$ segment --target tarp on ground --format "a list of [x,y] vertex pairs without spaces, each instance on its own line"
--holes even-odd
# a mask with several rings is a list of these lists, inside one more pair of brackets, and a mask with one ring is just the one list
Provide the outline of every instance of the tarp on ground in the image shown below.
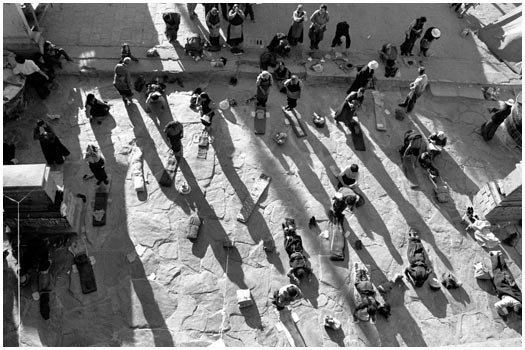
[[520,5],[496,21],[479,30],[478,33],[479,38],[484,42],[493,53],[501,59],[506,61],[517,72],[521,72],[522,52],[522,6]]

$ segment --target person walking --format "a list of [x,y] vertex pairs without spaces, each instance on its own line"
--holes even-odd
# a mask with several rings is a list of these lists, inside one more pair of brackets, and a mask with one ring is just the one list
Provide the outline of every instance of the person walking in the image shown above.
[[115,67],[114,72],[114,77],[113,84],[118,91],[122,98],[126,106],[129,104],[133,103],[131,97],[133,96],[132,89],[131,75],[130,75],[128,67],[132,59],[126,56],[122,61],[122,63],[118,63]]
[[420,17],[411,22],[405,34],[405,41],[401,44],[400,48],[401,52],[401,55],[406,56],[413,56],[412,50],[417,39],[421,36],[423,29],[424,23],[426,23],[426,17]]
[[169,142],[171,150],[172,150],[177,161],[178,164],[183,156],[183,147],[182,143],[183,133],[183,126],[180,122],[176,121],[172,121],[165,125],[164,133]]
[[326,26],[329,21],[329,14],[327,10],[327,5],[322,4],[319,9],[314,12],[310,18],[311,24],[309,30],[309,37],[311,42],[310,47],[311,50],[319,50],[319,44],[322,40],[324,36],[324,32],[326,31]]
[[271,75],[268,71],[262,71],[258,76],[256,81],[257,91],[256,93],[257,105],[258,106],[266,107],[266,103],[269,97],[270,89],[273,84],[273,79]]
[[349,94],[353,91],[357,91],[361,88],[366,88],[368,84],[374,80],[374,70],[380,66],[376,60],[371,61],[357,73],[356,77],[353,83],[347,91],[346,93]]
[[55,163],[58,164],[64,164],[64,157],[70,156],[70,151],[63,145],[50,126],[42,120],[37,120],[36,125],[33,132],[33,137],[35,140],[39,140],[41,147],[43,153],[46,160],[47,164],[51,165]]
[[284,82],[283,86],[285,87],[287,96],[287,106],[284,108],[288,110],[293,110],[297,105],[297,100],[300,98],[303,85],[297,75],[292,75],[292,77]]
[[419,76],[415,80],[415,81],[410,84],[410,91],[407,95],[405,99],[399,106],[401,107],[405,107],[407,113],[410,113],[413,109],[418,98],[422,95],[426,88],[428,84],[428,78],[425,72],[425,67],[419,67],[418,72]]
[[499,104],[499,108],[493,108],[488,111],[493,113],[490,121],[482,124],[481,129],[481,134],[484,140],[488,141],[492,139],[497,129],[511,113],[512,107],[514,104],[514,100],[510,99],[504,102],[500,101]]
[[292,23],[288,33],[288,39],[289,43],[292,47],[298,44],[303,42],[303,25],[304,21],[308,19],[307,14],[303,9],[303,5],[298,5],[296,10],[293,12],[292,19]]
[[86,150],[85,160],[87,161],[89,167],[97,181],[97,186],[104,182],[105,186],[109,184],[107,174],[105,170],[105,161],[103,156],[101,153],[99,148],[92,144],[88,144]]
[[167,12],[162,14],[162,16],[165,23],[165,34],[169,43],[173,45],[176,43],[177,39],[178,32],[180,24],[180,14],[175,12]]
[[220,30],[221,28],[219,12],[217,8],[214,6],[206,16],[206,24],[208,28],[209,32],[210,51],[218,51],[221,49],[220,42]]
[[440,38],[441,33],[439,29],[435,27],[429,27],[425,32],[420,42],[420,51],[418,54],[418,56],[424,55],[422,56],[428,57],[427,53],[431,45],[432,41],[436,40]]
[[243,41],[243,24],[245,16],[241,9],[239,8],[238,4],[234,4],[230,11],[228,13],[228,19],[229,23],[227,31],[227,43],[232,47],[231,52],[235,54],[239,54],[243,52],[243,51],[240,47]]
[[361,105],[364,98],[364,88],[360,88],[356,91],[353,91],[347,95],[343,103],[335,113],[334,118],[337,122],[342,122],[350,129],[351,125],[355,122],[354,117],[356,113],[357,108]]

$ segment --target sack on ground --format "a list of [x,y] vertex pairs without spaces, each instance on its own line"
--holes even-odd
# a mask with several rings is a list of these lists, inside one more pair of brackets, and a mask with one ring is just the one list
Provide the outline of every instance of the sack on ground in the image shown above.
[[190,241],[194,241],[196,240],[198,236],[198,232],[201,224],[201,219],[195,214],[190,217],[188,225],[186,234],[186,238],[190,240]]

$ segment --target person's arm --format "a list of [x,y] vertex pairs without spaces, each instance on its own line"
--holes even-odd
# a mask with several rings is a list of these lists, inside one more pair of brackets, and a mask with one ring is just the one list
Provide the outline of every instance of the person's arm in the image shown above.
[[90,105],[86,105],[85,108],[86,117],[89,119],[91,119],[92,115],[91,117],[91,107]]
[[314,12],[310,18],[310,21],[314,24],[318,24],[316,23],[317,15],[319,10],[318,10],[314,11]]
[[240,9],[238,9],[238,13],[240,17],[244,20],[245,19],[245,15],[243,11]]
[[130,91],[131,89],[132,91],[131,75],[128,69],[126,72],[126,83]]
[[409,37],[412,30],[412,29],[416,23],[416,20],[415,20],[410,23],[408,28],[406,32],[405,31],[406,37]]

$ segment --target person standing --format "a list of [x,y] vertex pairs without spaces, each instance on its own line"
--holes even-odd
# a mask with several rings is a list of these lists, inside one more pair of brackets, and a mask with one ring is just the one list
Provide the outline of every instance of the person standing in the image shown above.
[[118,63],[115,67],[114,72],[114,77],[113,84],[118,91],[122,98],[126,106],[132,103],[131,97],[133,96],[132,89],[131,75],[130,75],[128,67],[130,62],[132,58],[126,57],[122,61],[122,63]]
[[322,40],[324,36],[324,32],[326,31],[326,26],[329,21],[329,15],[327,9],[327,5],[322,4],[319,9],[314,12],[310,18],[311,24],[309,31],[309,37],[311,42],[310,47],[311,50],[317,50],[319,49],[318,45]]
[[425,72],[425,67],[419,67],[418,72],[419,76],[415,80],[415,81],[410,84],[410,91],[407,95],[405,99],[399,106],[401,107],[405,107],[407,113],[410,113],[413,109],[418,98],[422,95],[426,88],[428,84],[428,78]]
[[166,12],[168,13],[163,13],[163,20],[165,23],[165,34],[170,44],[174,45],[177,39],[178,32],[180,24],[180,14],[175,12]]
[[195,19],[198,17],[196,13],[195,14],[195,9],[197,5],[197,3],[187,3],[187,8],[190,19],[190,20],[194,20]]
[[364,98],[364,88],[359,88],[357,92],[353,91],[346,97],[343,103],[334,115],[334,119],[338,122],[343,122],[350,129],[352,124],[355,123],[354,117],[356,113],[357,108],[361,105]]
[[206,16],[206,22],[209,32],[209,40],[211,47],[212,51],[218,51],[221,49],[220,42],[220,18],[218,9],[214,6]]
[[353,91],[357,91],[361,88],[366,88],[369,83],[374,80],[374,70],[380,66],[376,60],[371,61],[357,73],[356,77],[353,83],[346,93],[349,94]]
[[285,87],[287,96],[287,106],[284,108],[287,110],[293,110],[297,105],[297,100],[300,98],[303,85],[297,75],[292,75],[291,78],[284,82],[283,86]]
[[97,186],[104,182],[105,186],[109,184],[107,174],[105,170],[105,162],[104,158],[101,153],[99,148],[92,144],[88,144],[86,151],[85,159],[87,162],[89,167],[97,181]]
[[262,71],[258,76],[256,81],[257,91],[256,93],[257,105],[258,106],[266,107],[266,103],[269,97],[270,89],[273,84],[273,80],[271,74],[267,71]]
[[41,70],[36,64],[33,60],[27,60],[21,56],[17,55],[15,57],[16,65],[13,69],[13,73],[21,75],[26,77],[28,84],[34,87],[37,93],[41,99],[45,99],[50,94],[50,90],[47,86],[48,81],[50,80],[48,75]]
[[493,108],[489,111],[493,113],[490,121],[482,124],[481,129],[481,134],[484,140],[488,141],[492,139],[497,129],[511,113],[512,106],[514,105],[514,100],[510,99],[504,102],[500,101],[500,105],[499,108]]
[[342,22],[337,23],[336,28],[336,32],[331,44],[332,52],[336,52],[336,46],[341,46],[341,50],[343,49],[342,46],[344,45],[346,49],[345,52],[347,55],[351,44],[351,39],[349,33],[349,24],[345,21],[344,21]]
[[288,39],[289,43],[292,47],[298,44],[303,42],[303,23],[307,18],[307,13],[303,9],[303,5],[298,5],[296,10],[293,13],[292,20],[293,18],[292,24],[289,30],[288,35]]
[[284,62],[283,61],[279,61],[277,67],[273,73],[275,81],[276,79],[278,90],[282,93],[286,93],[286,89],[284,85],[284,84],[287,80],[291,78],[291,74],[290,70],[286,67]]
[[179,163],[183,155],[183,147],[182,143],[183,133],[183,126],[180,122],[176,121],[172,121],[165,125],[164,133],[169,142],[171,148],[178,163]]
[[400,48],[401,52],[401,55],[408,56],[413,56],[412,50],[417,39],[421,36],[423,29],[424,24],[426,21],[426,17],[421,17],[414,20],[409,26],[405,34],[405,41],[401,44]]
[[248,17],[249,16],[251,21],[254,22],[255,22],[253,6],[254,5],[250,3],[246,3],[244,4],[243,5],[243,9],[242,9],[246,17]]
[[429,27],[425,32],[420,42],[420,52],[418,53],[419,57],[421,55],[428,57],[427,53],[431,45],[432,41],[436,40],[440,38],[441,33],[439,29],[435,27]]
[[227,31],[227,43],[232,47],[231,51],[235,54],[244,52],[239,46],[243,43],[243,24],[245,16],[241,9],[239,8],[238,4],[234,4],[232,8],[228,13],[228,19],[229,23]]
[[64,158],[70,155],[69,150],[63,145],[50,126],[42,120],[37,120],[35,129],[34,127],[33,138],[40,141],[41,148],[47,163],[51,165],[55,163],[58,164],[64,164]]

